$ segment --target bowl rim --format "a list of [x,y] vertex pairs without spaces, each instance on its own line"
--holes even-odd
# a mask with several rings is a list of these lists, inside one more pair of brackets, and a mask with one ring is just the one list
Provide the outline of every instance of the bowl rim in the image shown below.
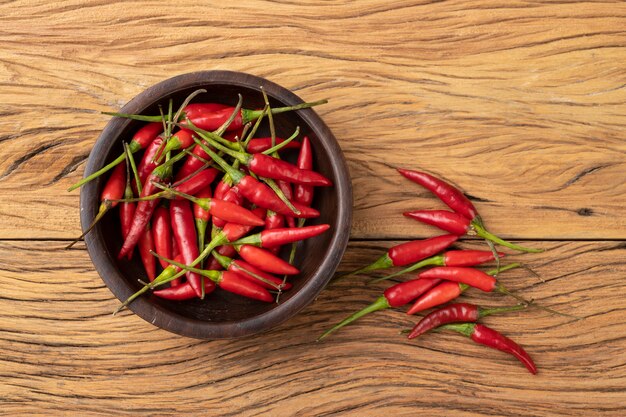
[[[353,195],[349,172],[345,158],[336,139],[328,127],[312,108],[298,110],[299,115],[318,138],[325,150],[331,156],[334,185],[339,196],[337,208],[338,226],[334,232],[327,251],[331,255],[326,257],[303,287],[286,301],[259,315],[233,322],[210,322],[183,316],[152,302],[146,297],[138,298],[127,307],[141,318],[162,329],[184,336],[202,339],[226,339],[243,337],[266,331],[284,322],[295,315],[314,300],[325,287],[335,272],[347,247],[351,230]],[[139,113],[164,98],[180,91],[212,84],[229,84],[259,91],[261,86],[270,97],[286,105],[296,105],[304,101],[290,90],[264,78],[242,72],[219,70],[211,70],[182,74],[162,81],[146,89],[123,106],[120,113]],[[116,260],[107,249],[96,228],[84,238],[90,258],[101,278],[113,294],[120,300],[124,300],[135,292],[126,281],[121,273],[114,267]],[[84,172],[85,177],[104,165],[106,157],[117,142],[120,134],[132,120],[113,117],[101,132],[90,153]],[[95,216],[98,204],[98,180],[83,185],[80,194],[80,210],[81,226],[84,232]]]

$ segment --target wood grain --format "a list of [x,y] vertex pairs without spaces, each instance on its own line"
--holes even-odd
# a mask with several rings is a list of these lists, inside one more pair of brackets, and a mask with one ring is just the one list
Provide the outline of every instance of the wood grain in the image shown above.
[[[0,415],[64,415],[377,416],[381,415],[538,416],[614,416],[626,414],[626,332],[623,303],[626,247],[626,111],[626,3],[617,1],[520,1],[304,0],[243,0],[222,5],[199,1],[65,1],[0,1],[0,315]],[[349,163],[355,194],[353,240],[340,272],[368,263],[395,241],[432,235],[436,231],[399,216],[406,209],[443,207],[432,196],[395,174],[395,166],[426,169],[462,187],[472,197],[493,233],[551,250],[543,254],[511,257],[529,263],[547,282],[517,271],[501,276],[504,284],[545,305],[586,318],[575,322],[534,309],[485,320],[526,347],[539,364],[540,374],[534,378],[509,356],[480,347],[453,334],[436,334],[409,343],[396,332],[414,322],[398,311],[384,311],[361,320],[318,345],[313,340],[328,326],[377,297],[385,286],[367,286],[359,278],[333,284],[305,311],[269,333],[243,340],[210,343],[178,337],[157,329],[128,312],[112,319],[110,312],[119,304],[96,274],[84,250],[63,251],[64,241],[79,234],[79,195],[65,189],[81,177],[89,151],[108,119],[98,113],[117,109],[147,87],[176,74],[213,69],[242,71],[268,78],[310,100],[330,98],[318,111],[340,142]],[[513,300],[470,292],[465,299],[488,305],[506,305]]]
[[622,213],[626,192],[625,140],[626,76],[626,4],[622,2],[595,2],[521,1],[508,4],[477,1],[426,2],[369,0],[321,2],[239,1],[217,9],[213,2],[89,2],[11,1],[0,5],[3,23],[0,38],[0,135],[3,156],[0,163],[0,238],[69,238],[79,234],[78,196],[64,191],[81,176],[87,154],[107,119],[97,112],[116,109],[151,84],[180,73],[210,69],[249,71],[288,87],[306,99],[330,98],[330,103],[318,110],[340,141],[349,162],[356,194],[353,237],[374,239],[424,236],[433,232],[396,216],[385,222],[372,221],[411,208],[440,207],[426,192],[401,180],[392,169],[397,166],[427,169],[452,181],[470,194],[494,231],[507,237],[533,239],[626,239],[626,221]]
[[[539,373],[535,378],[510,356],[489,350],[454,334],[430,334],[411,343],[397,333],[415,321],[397,310],[374,313],[318,344],[314,339],[331,324],[375,299],[385,286],[366,286],[363,277],[332,284],[315,302],[289,322],[268,333],[242,340],[206,342],[179,337],[155,328],[129,312],[113,318],[110,313],[118,304],[91,267],[85,250],[64,251],[60,242],[4,241],[0,243],[0,310],[5,318],[0,325],[0,415],[216,415],[225,416],[420,415],[448,414],[488,416],[492,415],[577,416],[623,414],[626,385],[626,328],[623,322],[624,308],[626,242],[594,242],[560,243],[528,242],[549,249],[545,254],[510,257],[530,264],[546,281],[542,282],[522,271],[502,274],[501,281],[546,306],[586,318],[578,322],[531,309],[518,313],[490,317],[484,321],[524,345],[539,365]],[[341,267],[343,272],[366,262],[394,242],[352,243]],[[514,300],[470,290],[464,299],[487,305],[508,305]],[[481,247],[465,243],[464,247]]]

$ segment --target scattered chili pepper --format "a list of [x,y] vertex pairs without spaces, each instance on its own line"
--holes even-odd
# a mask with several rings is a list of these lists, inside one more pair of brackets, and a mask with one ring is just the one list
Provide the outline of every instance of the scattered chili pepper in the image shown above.
[[440,329],[451,330],[455,331],[465,336],[470,338],[477,343],[499,350],[503,351],[512,355],[518,359],[528,370],[531,374],[536,374],[537,370],[536,366],[532,359],[525,350],[513,341],[500,333],[484,325],[472,323],[465,323],[461,324],[447,324],[440,327]]
[[[472,266],[495,260],[494,254],[490,251],[468,250],[451,250],[440,255],[436,255],[422,260],[405,269],[389,275],[372,280],[370,283],[376,283],[385,280],[408,273],[426,266],[457,266],[461,267]],[[505,256],[503,252],[498,252],[498,256],[501,258]]]
[[404,266],[416,262],[433,255],[443,250],[454,243],[459,237],[455,235],[449,234],[422,240],[417,240],[400,244],[388,249],[387,253],[371,264],[367,266],[352,272],[344,276],[354,275],[377,270],[390,268],[394,266]]
[[319,341],[325,338],[333,332],[355,321],[361,317],[372,312],[390,308],[403,306],[410,302],[442,281],[438,279],[418,279],[400,283],[388,288],[377,300],[368,306],[350,316],[321,335],[317,340]]
[[514,306],[493,308],[485,308],[477,306],[473,304],[465,303],[457,303],[448,305],[430,313],[421,319],[414,327],[408,335],[408,339],[412,339],[444,324],[464,322],[476,322],[480,319],[489,315],[522,310],[528,306],[525,304],[519,304]]
[[[456,213],[470,221],[470,223],[463,234],[476,235],[493,242],[517,251],[537,253],[544,251],[540,249],[527,248],[504,240],[492,234],[485,229],[475,207],[463,193],[451,185],[427,173],[403,169],[397,169],[401,174],[408,179],[426,188],[435,194],[438,198],[452,209]],[[456,216],[449,215],[445,215],[440,211],[436,211],[436,213],[426,214],[422,211],[407,213],[408,216],[413,218],[441,228],[447,231],[454,230],[457,234],[464,227],[466,222]]]

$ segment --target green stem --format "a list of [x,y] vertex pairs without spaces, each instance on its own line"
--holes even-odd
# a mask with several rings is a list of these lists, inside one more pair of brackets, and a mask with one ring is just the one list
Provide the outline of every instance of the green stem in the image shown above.
[[424,267],[431,265],[435,265],[444,266],[444,257],[441,255],[437,255],[429,258],[424,259],[398,272],[372,280],[367,284],[374,284],[397,276],[405,274]]
[[438,331],[443,330],[450,330],[455,331],[469,338],[472,336],[475,327],[475,323],[457,323],[453,324],[446,324],[441,326],[437,328]]
[[268,114],[269,109],[267,105],[262,109],[262,113],[260,117],[256,119],[256,121],[252,128],[248,133],[247,138],[243,141],[243,145],[246,150],[250,140],[253,138],[257,131],[262,121],[264,116]]
[[289,138],[277,145],[275,145],[268,149],[262,152],[263,154],[268,155],[275,153],[276,153],[281,149],[286,146],[298,136],[300,131],[300,127],[298,126],[294,132]]
[[221,274],[219,271],[207,270],[200,269],[177,262],[160,255],[152,251],[150,253],[158,258],[183,270],[193,272],[206,277],[217,283],[219,282]]
[[225,172],[237,185],[240,181],[246,176],[238,170],[229,165],[226,161],[198,139],[194,137],[194,140]]
[[[205,238],[207,223],[205,220],[201,219],[197,218],[199,219],[195,219],[198,241],[198,249],[201,253],[204,249],[205,241]],[[202,268],[204,263],[203,260],[200,264],[201,268]]]
[[266,183],[274,192],[278,196],[280,200],[284,202],[287,206],[296,216],[302,213],[298,210],[297,210],[285,195],[278,185],[273,179],[267,178],[262,178],[262,181]]
[[500,293],[506,295],[510,296],[523,303],[528,305],[532,305],[537,308],[553,314],[570,318],[575,318],[573,319],[581,320],[582,318],[577,316],[559,312],[550,308],[533,303],[533,300],[528,300],[518,295],[513,293],[504,287],[500,284],[497,284],[495,290]]
[[204,89],[198,89],[189,94],[183,102],[177,111],[173,119],[171,118],[170,118],[169,122],[175,121],[179,121],[185,107],[190,103],[193,98],[200,94],[205,93],[208,91]]
[[363,316],[373,312],[385,309],[390,308],[388,300],[383,296],[381,296],[374,302],[368,306],[345,319],[341,322],[325,332],[316,341],[321,341],[333,332],[355,321]]
[[503,272],[520,267],[523,265],[520,263],[510,263],[512,264],[505,265],[498,269],[494,269],[487,272],[488,275],[496,276],[499,273]]
[[79,241],[90,232],[106,213],[111,209],[113,201],[109,200],[104,200],[101,204],[98,212],[94,219],[87,229],[77,238],[65,247],[65,249],[69,249],[75,245]]
[[495,235],[489,232],[481,225],[477,222],[473,221],[472,226],[478,236],[514,250],[531,253],[540,253],[544,251],[543,249],[539,249],[523,247],[504,240]]
[[391,268],[393,265],[393,263],[388,254],[388,253],[383,254],[378,260],[371,264],[344,275],[338,277],[335,281],[345,278],[349,276],[358,275],[367,272],[383,269]]
[[[314,102],[302,103],[297,105],[285,107],[275,108],[271,110],[272,114],[278,114],[286,112],[298,110],[313,107],[319,105],[328,103],[328,100],[325,99]],[[242,109],[242,120],[244,124],[257,119],[263,114],[263,110],[254,110]]]
[[151,122],[157,122],[161,121],[161,116],[154,116],[142,115],[132,114],[113,112],[101,112],[101,114],[117,117],[140,121]]
[[263,87],[261,87],[261,91],[264,99],[265,105],[266,105],[268,109],[268,113],[267,113],[270,131],[271,141],[271,147],[274,147],[276,144],[276,137],[275,128],[272,111],[268,96]]
[[78,188],[88,182],[89,182],[107,172],[125,160],[126,156],[125,152],[124,152],[114,160],[97,171],[86,177],[81,180],[68,188],[68,191],[72,191]]
[[234,245],[245,245],[243,244],[251,245],[259,247],[263,246],[262,245],[261,233],[257,233],[239,239],[233,242],[228,243]]
[[163,190],[166,193],[172,194],[175,196],[181,197],[190,201],[200,206],[203,210],[210,211],[210,198],[198,198],[194,196],[181,192],[169,187],[163,185],[159,183],[153,182],[153,185],[158,188]]
[[511,306],[507,307],[491,308],[485,308],[479,307],[478,309],[479,319],[493,314],[497,314],[509,312],[522,310],[527,308],[528,304],[521,304],[519,305]]
[[220,137],[225,133],[227,129],[232,123],[241,110],[242,104],[243,99],[241,94],[238,94],[238,102],[233,111],[227,120],[214,132],[216,136]]
[[[215,139],[215,135],[209,132],[204,131],[204,133],[199,129],[192,125],[185,125],[188,129],[192,130],[198,134],[203,140],[207,141],[210,145],[232,157],[238,159],[242,163],[246,164],[249,159],[247,155],[237,150],[235,150],[223,145],[217,140]],[[227,142],[232,145],[233,143],[229,141]],[[226,140],[221,138],[219,139]]]
[[140,178],[137,169],[134,159],[133,155],[130,151],[129,146],[125,143],[123,144],[127,157],[127,159],[132,170],[133,176],[136,184],[137,190],[138,195],[141,195],[142,191],[142,186]]

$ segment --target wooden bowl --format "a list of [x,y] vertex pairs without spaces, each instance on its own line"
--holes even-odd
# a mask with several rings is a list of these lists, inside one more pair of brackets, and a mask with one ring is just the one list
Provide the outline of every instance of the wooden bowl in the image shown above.
[[[321,213],[320,217],[306,224],[329,223],[331,227],[330,231],[299,244],[295,264],[302,272],[290,280],[294,287],[282,295],[279,304],[250,300],[219,290],[207,296],[205,300],[173,302],[147,294],[134,301],[129,308],[145,320],[161,328],[185,336],[204,339],[232,338],[246,336],[267,330],[287,320],[314,300],[334,274],[348,243],[352,212],[352,196],[351,183],[345,160],[336,140],[329,129],[312,108],[298,111],[275,116],[277,135],[287,138],[298,125],[302,129],[299,138],[308,135],[314,149],[314,168],[332,180],[335,187],[317,188],[313,205]],[[243,73],[224,71],[208,71],[185,74],[169,79],[149,88],[134,98],[120,110],[124,113],[159,114],[158,104],[165,104],[173,97],[175,109],[194,90],[204,88],[208,92],[195,98],[194,102],[218,102],[235,106],[238,92],[244,96],[244,108],[261,108],[263,104],[260,86],[268,93],[272,107],[295,105],[303,102],[300,98],[283,87],[261,78]],[[114,209],[85,238],[87,249],[98,272],[107,286],[119,300],[125,300],[141,287],[137,280],[146,276],[137,255],[130,261],[118,261],[116,256],[122,244],[118,213]],[[85,176],[94,172],[122,153],[122,141],[128,141],[143,123],[114,117],[106,126],[94,146],[85,169]],[[99,196],[107,174],[83,186],[80,195],[81,223],[84,231],[92,221],[99,207]],[[259,133],[268,135],[267,130]]]

